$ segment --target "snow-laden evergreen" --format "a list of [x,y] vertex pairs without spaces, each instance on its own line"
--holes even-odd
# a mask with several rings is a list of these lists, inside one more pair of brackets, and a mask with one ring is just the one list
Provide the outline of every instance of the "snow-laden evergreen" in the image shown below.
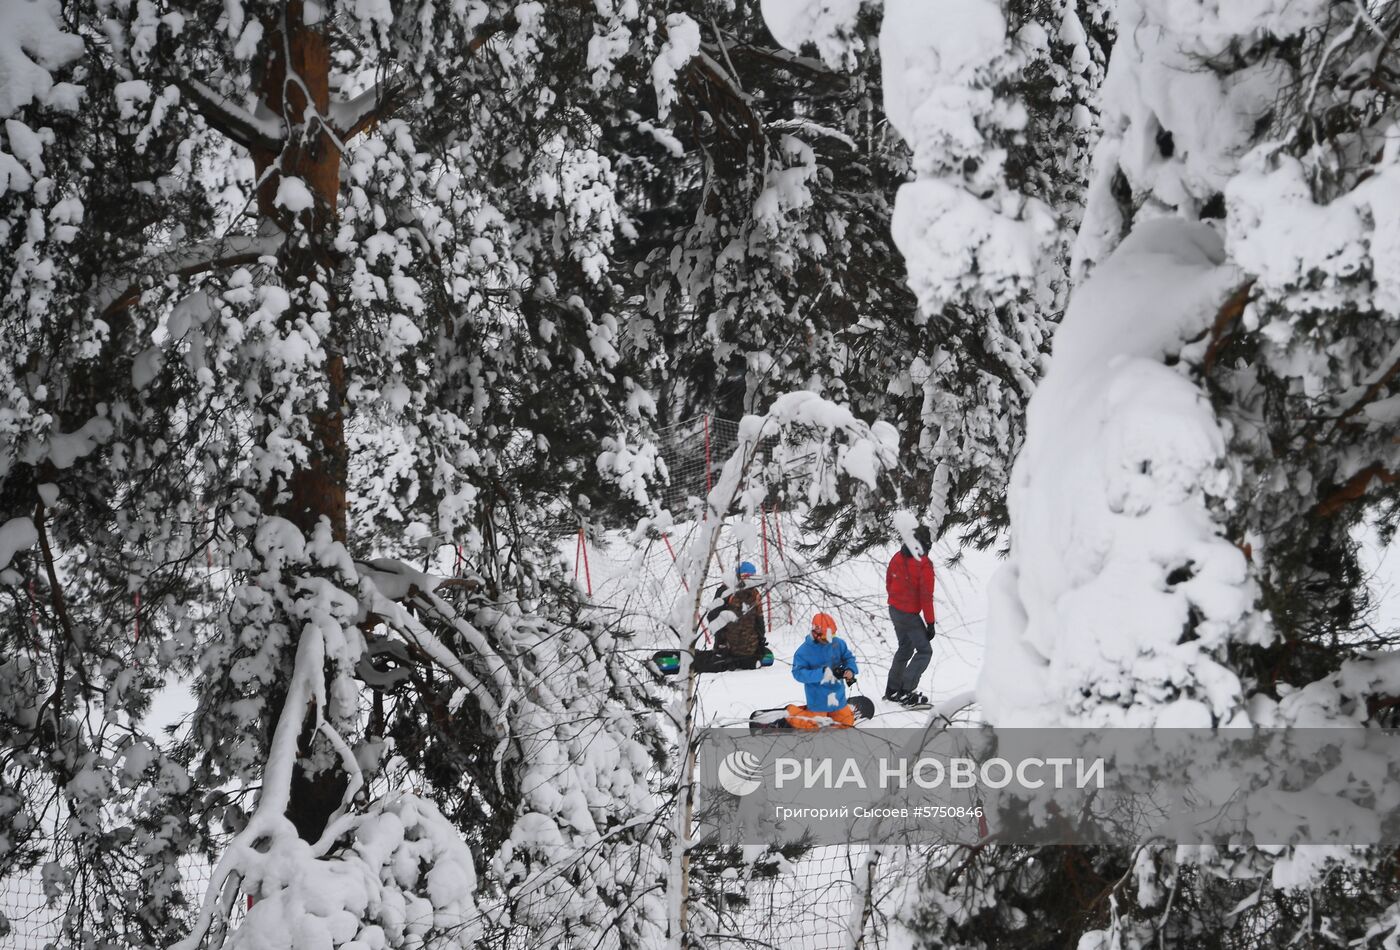
[[[1386,727],[1395,690],[1394,632],[1369,625],[1370,584],[1360,568],[1361,528],[1374,517],[1387,540],[1393,532],[1394,437],[1385,408],[1395,364],[1389,193],[1395,114],[1389,79],[1394,10],[1357,4],[1264,2],[1246,4],[1122,2],[1113,9],[1118,33],[1102,88],[1102,131],[1075,251],[1076,285],[1044,379],[1028,406],[1026,445],[1016,463],[1010,498],[1012,559],[991,589],[987,658],[978,686],[985,714],[996,723],[1222,727]],[[1145,841],[1073,853],[992,851],[969,863],[932,867],[911,913],[929,945],[962,946],[1017,932],[1031,942],[1050,934],[1078,934],[1080,948],[1394,940],[1393,856],[1381,848],[1168,848]],[[1058,876],[1106,882],[1096,901],[1066,901]]]
[[[66,940],[193,946],[217,937],[235,903],[253,901],[235,945],[470,945],[476,935],[508,933],[581,946],[653,944],[664,927],[655,770],[667,758],[654,698],[621,662],[616,634],[585,618],[553,552],[552,525],[585,500],[603,432],[617,432],[648,405],[623,363],[611,251],[630,228],[616,201],[613,163],[597,151],[595,128],[577,120],[631,41],[564,65],[579,35],[631,36],[649,61],[658,45],[636,8],[584,13],[539,5],[229,3],[215,12],[105,3],[6,4],[3,203],[5,436],[0,455],[6,621],[2,861],[9,867],[42,858],[57,900],[72,902]],[[173,743],[142,725],[153,696],[195,684],[199,707]],[[180,859],[206,849],[217,858],[208,893],[181,893]],[[51,855],[24,847],[39,835],[61,843]]]
[[[1004,725],[1378,727],[1393,725],[1400,687],[1394,632],[1374,622],[1362,541],[1390,542],[1400,493],[1396,61],[1393,5],[1336,0],[596,0],[589,2],[314,0],[0,0],[0,797],[0,875],[31,874],[66,915],[60,943],[135,946],[676,946],[699,937],[745,940],[716,898],[734,872],[787,861],[696,852],[685,836],[695,682],[676,702],[633,655],[692,641],[721,538],[752,551],[775,504],[817,540],[811,569],[888,540],[908,510],[955,540],[1009,547],[992,585],[979,714]],[[935,851],[902,896],[905,937],[928,947],[1367,944],[1400,934],[1394,855],[1362,849],[1189,849],[1125,841],[1120,848]],[[621,618],[591,603],[558,554],[560,537],[627,531],[634,547],[680,540],[671,609]],[[690,419],[737,424],[738,452],[667,441]],[[193,691],[193,712],[169,735],[154,727],[156,708]],[[677,454],[705,458],[706,484],[681,485]],[[189,887],[189,861],[209,867],[210,887]]]

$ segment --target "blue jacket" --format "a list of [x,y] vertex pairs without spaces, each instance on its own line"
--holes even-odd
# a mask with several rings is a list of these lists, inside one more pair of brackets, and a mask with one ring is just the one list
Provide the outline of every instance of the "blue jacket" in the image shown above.
[[846,691],[844,681],[825,676],[833,666],[844,666],[854,673],[859,673],[856,659],[842,639],[833,636],[827,643],[818,643],[809,635],[795,653],[792,668],[792,677],[805,685],[806,705],[811,711],[826,712],[837,710],[846,705]]

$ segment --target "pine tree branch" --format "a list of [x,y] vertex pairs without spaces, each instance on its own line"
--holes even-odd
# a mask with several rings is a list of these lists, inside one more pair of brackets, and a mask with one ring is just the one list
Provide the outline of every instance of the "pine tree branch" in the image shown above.
[[1381,463],[1373,463],[1355,474],[1334,491],[1315,505],[1311,513],[1314,518],[1327,518],[1336,514],[1351,503],[1361,500],[1369,490],[1373,482],[1378,480],[1383,484],[1393,484],[1400,476],[1389,470]]
[[[33,520],[38,536],[40,550],[50,589],[51,602],[63,633],[65,644],[70,645],[78,654],[82,653],[84,644],[74,630],[66,605],[45,526],[46,503],[41,498],[36,505]],[[62,697],[64,672],[67,666],[65,649],[59,657],[55,693],[55,714]],[[83,689],[90,694],[92,687],[83,659],[80,654],[73,664]]]
[[173,82],[211,127],[249,151],[256,148],[276,153],[280,148],[282,130],[277,124],[260,121],[250,113],[230,101],[208,86],[196,79],[178,76]]
[[134,304],[148,284],[143,278],[159,280],[171,276],[187,277],[214,270],[258,262],[261,257],[275,253],[285,240],[285,235],[279,231],[254,235],[233,235],[195,244],[153,257],[130,269],[138,275],[100,281],[94,291],[95,308],[104,320]]
[[75,637],[62,592],[61,586],[57,577],[52,553],[44,524],[45,504],[41,499],[37,504],[33,517],[38,536],[39,544],[50,589],[51,601],[57,618],[68,642],[72,643],[75,648],[81,648]]
[[330,118],[333,127],[342,141],[347,141],[372,127],[391,114],[402,101],[407,89],[407,79],[400,73],[381,86],[377,84],[354,98],[341,102],[331,103]]
[[[828,67],[820,60],[790,52],[784,49],[768,48],[741,42],[738,37],[731,34],[730,41],[722,52],[726,58],[747,56],[768,62],[780,68],[830,79],[844,79],[843,75]],[[701,43],[701,48],[719,49],[712,44]]]
[[1366,387],[1362,395],[1337,417],[1334,421],[1334,429],[1339,428],[1349,420],[1362,411],[1376,399],[1400,371],[1400,360],[1396,360]]
[[1210,330],[1211,341],[1207,348],[1203,361],[1203,372],[1209,375],[1221,351],[1234,332],[1234,328],[1242,317],[1255,281],[1250,279],[1234,291],[1221,306]]
[[[346,141],[370,129],[390,117],[401,107],[411,101],[409,75],[401,71],[382,86],[378,84],[351,100],[332,104],[330,111],[333,125],[340,140]],[[473,54],[498,34],[518,26],[517,18],[512,14],[502,19],[482,25],[479,32],[467,43],[467,54]]]

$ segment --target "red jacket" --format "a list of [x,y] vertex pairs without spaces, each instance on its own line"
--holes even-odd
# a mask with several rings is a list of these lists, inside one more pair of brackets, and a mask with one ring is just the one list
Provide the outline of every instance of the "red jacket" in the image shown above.
[[889,606],[907,613],[921,613],[926,623],[933,624],[935,619],[933,599],[935,578],[932,562],[928,557],[912,558],[901,548],[891,559],[887,568],[886,579]]

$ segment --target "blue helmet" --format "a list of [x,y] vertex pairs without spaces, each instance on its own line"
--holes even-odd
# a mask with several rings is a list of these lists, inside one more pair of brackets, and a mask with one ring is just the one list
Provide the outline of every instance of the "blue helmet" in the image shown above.
[[754,564],[748,561],[741,561],[736,569],[736,576],[743,577],[757,574],[758,572]]

